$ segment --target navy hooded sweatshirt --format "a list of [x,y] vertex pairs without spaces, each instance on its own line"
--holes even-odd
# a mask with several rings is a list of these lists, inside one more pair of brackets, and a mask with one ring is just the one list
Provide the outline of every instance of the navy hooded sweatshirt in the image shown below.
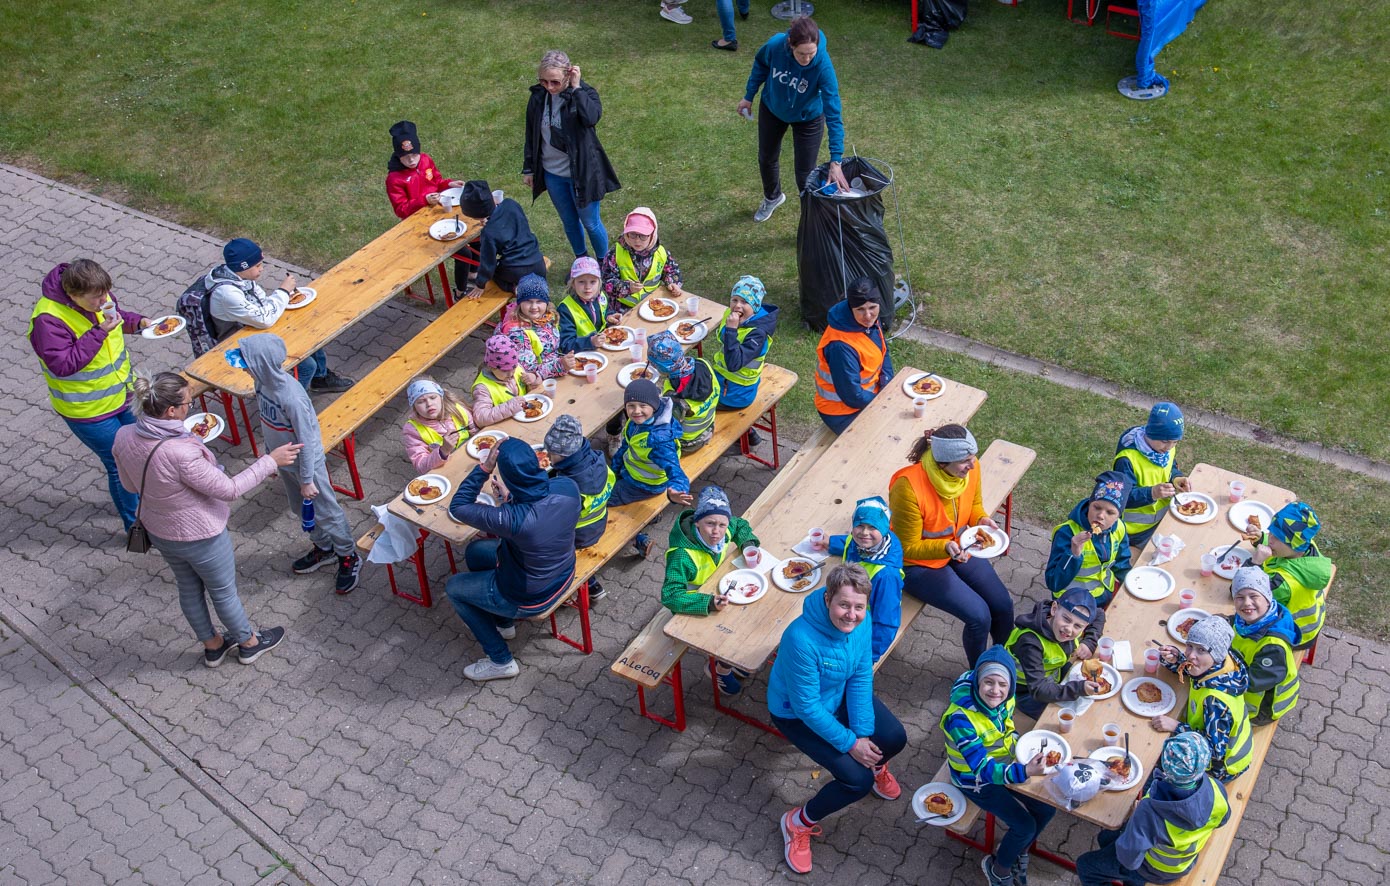
[[[579,450],[552,465],[555,475],[572,480],[581,495],[597,495],[606,487],[609,469],[604,454],[594,449],[585,439]],[[582,549],[597,543],[606,530],[607,514],[606,509],[603,517],[596,522],[576,531],[574,547]]]

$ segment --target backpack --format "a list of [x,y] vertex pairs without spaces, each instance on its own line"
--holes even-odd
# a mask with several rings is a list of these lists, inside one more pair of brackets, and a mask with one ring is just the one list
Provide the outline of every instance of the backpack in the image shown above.
[[210,311],[211,291],[205,287],[206,275],[201,275],[181,293],[176,302],[176,311],[187,323],[186,330],[195,358],[212,349],[220,341],[236,329],[236,324],[223,324],[215,320]]

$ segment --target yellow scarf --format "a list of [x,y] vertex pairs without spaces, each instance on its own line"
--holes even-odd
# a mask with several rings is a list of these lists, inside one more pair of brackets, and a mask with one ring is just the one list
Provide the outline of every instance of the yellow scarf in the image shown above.
[[928,452],[922,460],[922,464],[932,485],[943,500],[949,502],[960,498],[964,492],[969,478],[958,478],[945,472]]

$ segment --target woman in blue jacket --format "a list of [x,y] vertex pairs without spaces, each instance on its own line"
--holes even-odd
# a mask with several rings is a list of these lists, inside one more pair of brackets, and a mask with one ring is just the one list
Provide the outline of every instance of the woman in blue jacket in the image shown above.
[[802,615],[785,629],[769,680],[768,703],[772,722],[790,741],[834,777],[811,800],[781,816],[785,859],[793,871],[806,874],[811,868],[810,838],[821,833],[817,822],[865,797],[871,790],[884,799],[897,799],[902,791],[886,764],[907,745],[903,725],[872,692],[871,628],[865,621],[872,582],[862,566],[844,563],[830,571],[824,592],[811,592],[804,602]]
[[782,141],[788,127],[792,128],[795,175],[798,193],[803,190],[810,173],[815,169],[822,135],[828,124],[831,161],[826,179],[841,188],[849,188],[839,165],[843,154],[844,134],[837,77],[826,47],[825,35],[811,18],[801,17],[793,20],[785,33],[772,36],[757,52],[738,113],[748,115],[759,88],[763,93],[758,114],[758,160],[765,196],[753,219],[758,222],[766,221],[786,199],[781,189],[779,160]]

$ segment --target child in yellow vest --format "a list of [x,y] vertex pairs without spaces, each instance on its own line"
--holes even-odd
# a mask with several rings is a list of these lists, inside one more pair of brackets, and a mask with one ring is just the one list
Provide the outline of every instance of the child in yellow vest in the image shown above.
[[1176,449],[1184,434],[1185,420],[1182,411],[1176,404],[1164,401],[1154,406],[1145,425],[1128,429],[1119,439],[1112,469],[1125,473],[1132,481],[1127,507],[1123,515],[1130,544],[1136,552],[1144,547],[1156,528],[1171,497],[1178,492],[1190,491],[1189,480],[1176,465]]
[[474,429],[471,416],[457,396],[428,376],[420,376],[410,382],[406,394],[411,413],[401,430],[402,440],[408,457],[417,472],[424,473],[439,468],[468,437]]
[[540,384],[541,378],[519,366],[518,348],[515,342],[505,335],[493,334],[485,344],[484,364],[474,382],[472,390],[473,402],[472,414],[475,426],[480,428],[499,423],[521,412],[525,404],[525,395],[535,386]]
[[1291,614],[1274,599],[1270,578],[1258,567],[1248,566],[1237,570],[1233,578],[1231,591],[1236,613],[1231,619],[1236,635],[1232,641],[1232,649],[1247,665],[1250,683],[1245,701],[1253,722],[1258,725],[1276,720],[1293,710],[1297,703],[1301,684],[1298,674],[1298,664],[1293,649],[1298,644],[1299,633]]
[[1205,738],[1211,749],[1210,775],[1223,783],[1229,783],[1249,768],[1253,753],[1250,719],[1244,697],[1249,688],[1248,670],[1239,656],[1229,653],[1234,631],[1229,622],[1220,616],[1206,616],[1188,631],[1186,649],[1181,652],[1169,644],[1160,649],[1161,662],[1189,682],[1188,702],[1180,712],[1182,721],[1162,714],[1151,718],[1151,727],[1162,732],[1197,732]]
[[590,256],[581,256],[572,263],[569,277],[568,292],[558,306],[561,351],[570,352],[594,350],[593,336],[612,325],[621,324],[622,313],[616,300],[611,301],[603,291],[599,262]]
[[551,306],[547,281],[540,275],[529,273],[518,282],[514,301],[505,307],[497,330],[513,340],[517,345],[519,362],[523,369],[543,379],[562,377],[574,367],[574,353],[562,350],[558,313]]
[[1332,561],[1322,554],[1314,540],[1320,529],[1320,523],[1315,513],[1305,502],[1287,504],[1277,512],[1265,536],[1264,543],[1257,546],[1253,561],[1269,575],[1274,599],[1289,610],[1301,636],[1295,648],[1304,648],[1312,644],[1322,629],[1326,614],[1326,591],[1332,579]]
[[618,302],[625,308],[633,307],[664,284],[673,298],[684,298],[685,294],[681,287],[682,278],[680,268],[666,247],[660,243],[658,226],[653,211],[646,207],[637,207],[626,217],[622,235],[605,256],[602,267],[604,290],[610,300]]

